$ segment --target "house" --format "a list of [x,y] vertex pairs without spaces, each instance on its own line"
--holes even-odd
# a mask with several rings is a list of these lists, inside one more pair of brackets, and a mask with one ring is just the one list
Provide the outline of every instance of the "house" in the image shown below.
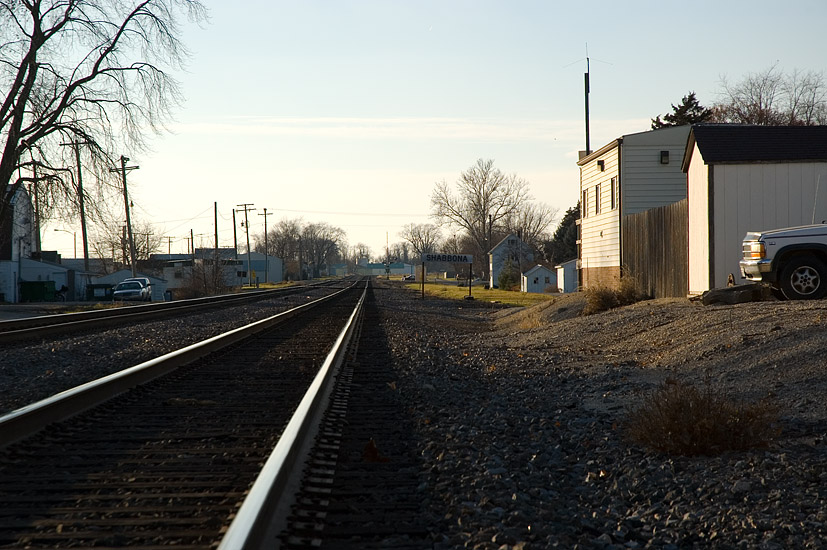
[[532,264],[534,260],[533,252],[528,244],[524,243],[516,233],[511,233],[504,238],[491,249],[488,254],[489,260],[489,288],[498,288],[499,284],[499,277],[504,268],[509,265],[516,269],[516,273],[522,273],[522,267]]
[[742,256],[741,243],[747,232],[819,222],[827,218],[827,126],[767,126],[702,124],[691,127],[681,167],[686,175],[688,194],[688,294],[698,294],[712,288],[725,286],[730,273],[739,278],[739,262]]
[[574,259],[555,266],[557,274],[557,287],[559,292],[568,293],[577,291],[578,287],[577,269],[576,268],[578,260]]
[[34,221],[34,211],[30,197],[24,186],[18,186],[12,196],[7,198],[10,208],[10,215],[0,219],[0,301],[15,302],[20,302],[20,292],[19,283],[22,278],[21,274],[23,258],[30,258],[36,246],[36,229]]
[[521,275],[521,292],[536,293],[552,292],[557,290],[557,276],[556,271],[544,266],[537,264]]
[[585,288],[597,285],[614,285],[620,279],[623,261],[622,219],[627,216],[686,199],[686,175],[681,168],[681,160],[684,154],[690,126],[679,126],[625,135],[612,141],[601,148],[581,158],[577,163],[580,168],[580,210],[578,252],[579,261],[578,270],[579,286]]

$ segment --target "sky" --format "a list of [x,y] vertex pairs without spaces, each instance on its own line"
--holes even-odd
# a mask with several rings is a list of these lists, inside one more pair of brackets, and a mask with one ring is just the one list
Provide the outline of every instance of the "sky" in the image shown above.
[[[149,222],[165,239],[164,252],[185,253],[191,231],[197,246],[213,246],[215,203],[218,209],[219,246],[233,245],[233,209],[248,203],[251,239],[284,218],[327,223],[345,230],[349,244],[366,243],[377,258],[409,223],[432,223],[430,197],[436,181],[454,182],[479,159],[493,159],[498,169],[525,179],[535,200],[558,210],[558,219],[577,202],[579,185],[578,151],[585,149],[584,74],[589,57],[591,150],[623,135],[650,130],[652,117],[668,113],[691,90],[705,107],[718,100],[723,77],[732,82],[775,65],[781,70],[827,72],[827,3],[822,0],[766,1],[595,1],[585,4],[568,1],[374,0],[247,0],[203,0],[210,13],[207,24],[182,26],[182,37],[191,53],[185,72],[175,72],[184,100],[165,134],[151,138],[149,152],[122,152],[138,167],[127,175],[134,220]],[[43,248],[74,257],[73,237],[82,256],[79,226],[53,222],[43,230]],[[238,243],[244,243],[244,229],[238,226]]]

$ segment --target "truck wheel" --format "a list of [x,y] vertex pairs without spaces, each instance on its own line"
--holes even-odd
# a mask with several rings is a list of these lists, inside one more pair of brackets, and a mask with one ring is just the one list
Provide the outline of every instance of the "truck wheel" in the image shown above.
[[827,292],[827,266],[819,259],[810,255],[793,257],[789,263],[785,265],[781,273],[780,284],[784,296],[792,300],[817,299],[824,297]]

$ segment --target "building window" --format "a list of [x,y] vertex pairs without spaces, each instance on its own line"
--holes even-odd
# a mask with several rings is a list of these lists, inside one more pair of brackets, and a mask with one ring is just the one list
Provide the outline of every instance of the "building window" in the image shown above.
[[595,214],[600,214],[601,210],[600,206],[601,198],[601,193],[600,184],[595,185]]
[[611,208],[612,210],[616,209],[618,205],[617,196],[617,177],[612,177],[611,180]]
[[550,277],[546,276],[545,279],[545,284],[550,284]]
[[588,193],[587,189],[584,189],[582,193],[582,206],[581,210],[583,218],[587,217],[588,209]]

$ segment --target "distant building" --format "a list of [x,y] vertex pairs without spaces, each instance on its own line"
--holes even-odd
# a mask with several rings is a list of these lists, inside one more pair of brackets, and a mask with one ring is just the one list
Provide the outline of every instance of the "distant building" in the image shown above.
[[22,262],[23,258],[30,258],[36,246],[36,230],[34,220],[34,211],[30,197],[24,186],[19,186],[13,195],[7,198],[10,208],[10,215],[0,220],[0,301],[15,302],[20,301],[20,291],[18,283],[21,279]]
[[529,293],[538,293],[553,292],[557,290],[557,275],[556,271],[544,266],[537,264],[521,275],[521,291]]
[[512,233],[504,238],[489,251],[489,268],[490,278],[489,282],[490,288],[498,288],[498,284],[499,275],[508,262],[516,269],[518,273],[521,273],[523,268],[534,263],[534,257],[533,252],[528,244],[524,243],[516,233]]
[[556,266],[555,267],[557,274],[557,283],[558,291],[564,293],[570,293],[578,290],[577,264],[579,260],[573,259]]

